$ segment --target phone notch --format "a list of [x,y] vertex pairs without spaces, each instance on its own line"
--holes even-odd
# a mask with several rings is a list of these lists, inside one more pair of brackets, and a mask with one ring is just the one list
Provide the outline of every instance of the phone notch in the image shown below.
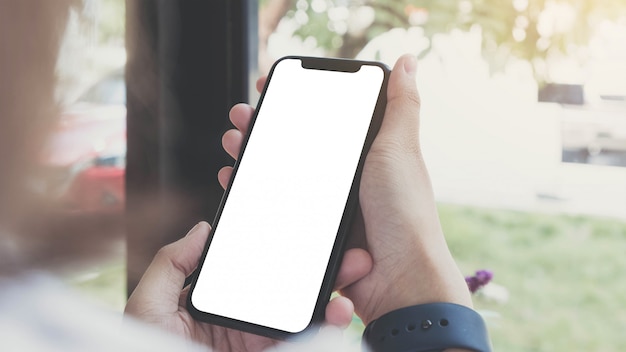
[[350,73],[358,72],[361,68],[363,64],[362,62],[356,61],[322,58],[310,57],[300,57],[302,67],[305,69],[311,69],[329,71],[349,72]]

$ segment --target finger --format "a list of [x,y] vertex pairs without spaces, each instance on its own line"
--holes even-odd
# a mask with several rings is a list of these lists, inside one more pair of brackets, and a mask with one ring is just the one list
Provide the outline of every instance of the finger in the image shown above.
[[373,263],[371,255],[363,249],[359,248],[354,248],[346,250],[335,283],[335,290],[340,290],[352,284],[366,276],[371,271]]
[[354,306],[353,302],[349,299],[345,297],[341,296],[337,296],[331,300],[328,304],[326,308],[325,315],[326,323],[332,325],[344,328],[348,326],[351,323],[354,311]]
[[207,222],[200,222],[183,238],[162,248],[156,255],[129,299],[126,309],[127,313],[140,313],[153,308],[163,312],[177,312],[180,293],[186,277],[190,275],[197,266],[209,233],[210,227]]
[[267,80],[267,76],[262,76],[264,77],[259,78],[256,83],[256,88],[259,93],[263,91],[265,85]]
[[417,61],[415,57],[411,55],[403,55],[396,63],[393,69],[389,80],[387,92],[387,104],[384,119],[380,130],[377,139],[394,144],[410,151],[419,151],[419,126],[420,100],[415,77],[417,65]]
[[234,126],[239,130],[243,132],[247,131],[252,117],[254,112],[254,108],[247,104],[243,103],[235,104],[231,109],[229,113],[229,117]]
[[240,130],[232,129],[225,132],[222,138],[222,145],[224,149],[229,155],[235,159],[237,159],[241,150],[242,143],[244,138],[243,134]]
[[234,167],[228,166],[221,168],[218,172],[218,180],[220,184],[223,189],[226,189],[230,180],[232,174],[233,168]]

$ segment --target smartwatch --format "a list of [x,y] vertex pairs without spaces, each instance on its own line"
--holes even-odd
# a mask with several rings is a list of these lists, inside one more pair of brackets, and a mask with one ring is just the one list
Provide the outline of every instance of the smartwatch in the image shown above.
[[364,351],[379,352],[436,352],[452,348],[456,348],[479,352],[491,352],[492,350],[485,323],[480,314],[468,307],[451,303],[431,303],[407,307],[392,311],[369,323],[366,328],[363,335]]

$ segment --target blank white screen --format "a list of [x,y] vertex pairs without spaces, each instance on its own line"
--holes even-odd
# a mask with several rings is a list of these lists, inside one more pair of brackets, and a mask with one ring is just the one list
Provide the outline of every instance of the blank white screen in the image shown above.
[[275,68],[221,215],[192,297],[192,304],[201,311],[294,333],[304,330],[310,322],[329,260],[384,76],[383,70],[375,66],[362,66],[358,72],[339,72],[302,68],[300,59],[284,59]]

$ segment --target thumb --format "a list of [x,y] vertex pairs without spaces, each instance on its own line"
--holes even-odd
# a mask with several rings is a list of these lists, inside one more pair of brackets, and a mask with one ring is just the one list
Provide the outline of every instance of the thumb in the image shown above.
[[414,152],[419,152],[419,116],[421,103],[415,80],[417,65],[417,60],[415,56],[406,54],[398,59],[391,73],[387,90],[387,104],[383,122],[377,137],[382,142],[394,144],[405,151]]
[[129,299],[126,309],[127,313],[135,314],[158,309],[162,312],[173,312],[177,310],[181,291],[186,278],[197,266],[209,233],[210,225],[204,221],[198,223],[185,237],[164,247],[159,250]]

